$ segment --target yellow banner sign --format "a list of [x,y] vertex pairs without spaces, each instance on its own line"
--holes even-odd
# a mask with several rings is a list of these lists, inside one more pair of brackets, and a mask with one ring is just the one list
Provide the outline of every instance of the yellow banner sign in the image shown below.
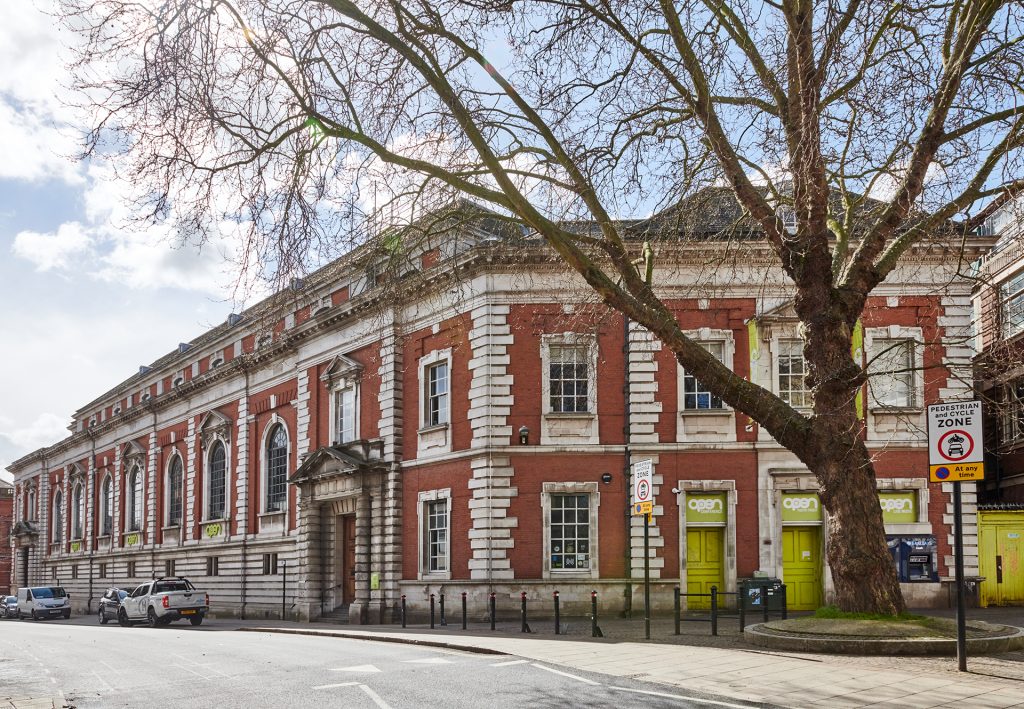
[[930,466],[930,481],[939,482],[979,481],[984,479],[984,463],[973,463],[951,464],[935,465]]
[[633,516],[648,515],[653,514],[653,501],[634,503],[631,508]]

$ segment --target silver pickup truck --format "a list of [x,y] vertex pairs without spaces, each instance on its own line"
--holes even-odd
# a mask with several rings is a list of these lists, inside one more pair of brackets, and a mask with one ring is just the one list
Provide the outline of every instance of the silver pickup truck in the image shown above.
[[151,627],[166,625],[176,620],[187,618],[193,626],[200,626],[209,609],[209,597],[207,593],[197,590],[186,578],[177,577],[173,578],[160,578],[140,585],[123,601],[118,612],[118,621],[123,627],[140,622],[148,622]]

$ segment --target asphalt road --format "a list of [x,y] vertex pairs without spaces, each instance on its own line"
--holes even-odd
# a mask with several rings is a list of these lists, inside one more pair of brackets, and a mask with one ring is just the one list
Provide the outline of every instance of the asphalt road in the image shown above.
[[676,688],[569,669],[509,656],[475,654],[391,643],[237,631],[213,619],[199,629],[181,623],[165,628],[102,626],[78,617],[69,621],[0,620],[0,699],[51,698],[70,707],[343,707],[376,709],[514,707],[745,707],[735,700],[698,695],[688,696]]

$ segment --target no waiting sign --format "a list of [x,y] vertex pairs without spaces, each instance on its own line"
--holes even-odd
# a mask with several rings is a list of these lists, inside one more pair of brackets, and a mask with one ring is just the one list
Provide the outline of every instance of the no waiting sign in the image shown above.
[[930,480],[934,482],[954,482],[968,480],[982,480],[984,476],[984,453],[981,408],[981,403],[976,401],[935,404],[928,407],[928,431]]

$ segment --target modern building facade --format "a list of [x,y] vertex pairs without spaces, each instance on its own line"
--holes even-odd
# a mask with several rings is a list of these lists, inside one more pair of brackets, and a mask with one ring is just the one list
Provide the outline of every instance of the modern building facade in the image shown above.
[[[793,608],[814,608],[829,599],[832,589],[824,548],[829,528],[811,474],[752,421],[704,390],[649,333],[599,303],[530,236],[512,233],[484,213],[475,212],[408,244],[404,268],[382,268],[394,251],[365,249],[320,271],[164,356],[76,412],[69,437],[12,463],[15,479],[14,586],[60,580],[84,612],[109,585],[131,586],[152,575],[185,575],[210,592],[215,612],[249,617],[346,615],[353,622],[390,621],[404,594],[412,610],[423,610],[431,593],[467,594],[472,610],[483,615],[489,592],[506,608],[521,592],[546,601],[557,588],[567,613],[585,607],[595,589],[605,612],[626,612],[641,605],[642,519],[628,516],[630,465],[653,460],[655,505],[650,532],[655,606],[671,608],[673,588],[735,592],[739,580],[759,573],[783,579]],[[874,375],[859,400],[893,553],[911,606],[946,605],[952,568],[951,489],[928,483],[923,408],[929,402],[971,397],[971,284],[956,274],[958,244],[915,249],[869,302],[858,332],[858,354]],[[800,338],[788,288],[766,244],[718,238],[721,209],[695,223],[708,225],[699,239],[661,243],[653,280],[687,331],[732,369],[799,406],[808,405]],[[975,492],[965,484],[968,574],[977,574]],[[990,242],[969,239],[967,260],[978,258]]]

